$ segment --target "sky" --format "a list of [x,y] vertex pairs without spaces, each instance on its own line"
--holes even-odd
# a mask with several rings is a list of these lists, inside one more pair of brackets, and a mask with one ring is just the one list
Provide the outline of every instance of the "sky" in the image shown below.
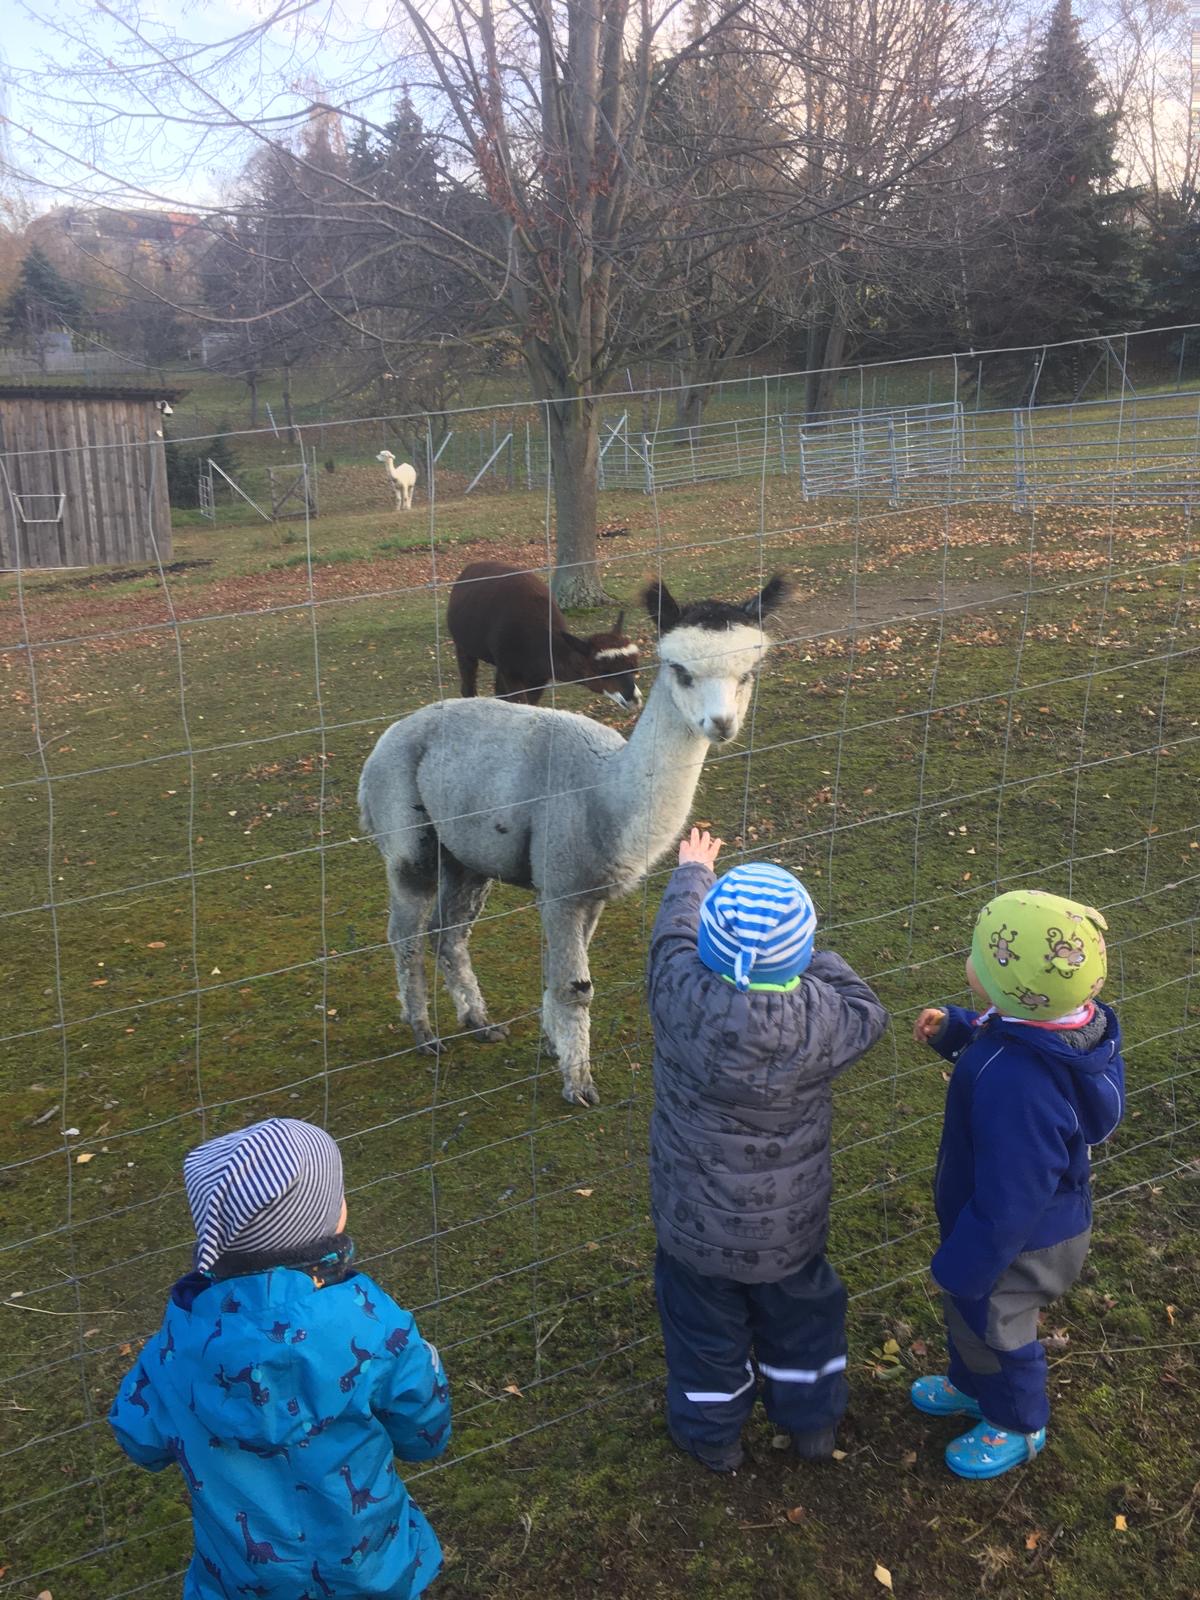
[[[73,0],[11,0],[2,39],[5,113],[9,119],[6,157],[28,180],[23,187],[24,201],[40,212],[51,204],[88,202],[203,207],[218,204],[253,146],[253,138],[233,126],[212,130],[214,98],[246,116],[293,114],[332,83],[356,85],[364,114],[385,121],[398,76],[390,19],[393,0],[292,0],[290,16],[231,60],[222,43],[253,31],[272,7],[245,0]],[[198,82],[190,87],[169,71],[149,72],[151,53],[113,13],[118,12],[152,41],[176,53],[179,40],[200,48],[189,52]],[[110,68],[136,59],[145,66],[133,81]]]

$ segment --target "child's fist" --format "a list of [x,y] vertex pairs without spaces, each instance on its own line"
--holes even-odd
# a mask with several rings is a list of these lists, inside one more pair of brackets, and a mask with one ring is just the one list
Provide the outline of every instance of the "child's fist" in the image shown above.
[[946,1013],[942,1010],[937,1008],[924,1008],[920,1013],[914,1024],[914,1038],[917,1043],[927,1043],[938,1033],[944,1021]]
[[678,860],[680,865],[691,862],[697,862],[712,870],[724,841],[718,838],[714,839],[707,830],[703,831],[693,826],[688,838],[683,839],[679,846]]

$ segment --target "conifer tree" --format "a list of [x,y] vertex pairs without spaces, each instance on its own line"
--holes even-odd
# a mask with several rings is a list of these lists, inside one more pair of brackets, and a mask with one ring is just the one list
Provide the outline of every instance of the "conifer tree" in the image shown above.
[[1081,338],[1131,325],[1137,314],[1136,241],[1129,219],[1132,196],[1117,180],[1115,115],[1101,107],[1098,78],[1068,0],[1055,0],[1040,47],[1032,59],[1029,75],[1001,119],[997,138],[1003,169],[1000,210],[1007,223],[995,254],[993,275],[975,319],[977,336],[988,344],[1037,344]]
[[32,246],[25,255],[16,284],[4,308],[4,316],[13,337],[23,340],[35,339],[40,335],[64,325],[71,328],[77,327],[83,318],[83,298],[77,287],[64,278],[45,253],[38,246]]

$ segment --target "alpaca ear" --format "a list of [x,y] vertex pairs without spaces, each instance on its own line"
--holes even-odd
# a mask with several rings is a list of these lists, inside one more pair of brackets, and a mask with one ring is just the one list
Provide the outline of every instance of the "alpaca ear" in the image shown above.
[[622,632],[625,615],[625,611],[623,607],[618,613],[612,629],[613,634],[620,636]]
[[678,624],[681,614],[680,608],[665,584],[657,580],[647,585],[642,595],[643,603],[650,618],[657,626],[660,636],[668,632]]
[[781,605],[791,590],[791,584],[785,576],[777,573],[768,582],[760,593],[752,597],[743,604],[742,610],[755,621],[759,621]]

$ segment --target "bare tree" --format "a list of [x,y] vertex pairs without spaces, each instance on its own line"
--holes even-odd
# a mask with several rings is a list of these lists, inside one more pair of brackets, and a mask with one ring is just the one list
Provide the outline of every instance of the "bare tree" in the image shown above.
[[[449,341],[474,347],[496,341],[518,349],[547,423],[557,516],[556,596],[565,604],[597,603],[596,532],[598,405],[609,379],[630,355],[685,350],[693,373],[743,345],[772,307],[799,288],[815,365],[836,364],[900,225],[896,195],[960,129],[944,106],[987,73],[976,8],[964,0],[822,0],[696,0],[687,18],[674,0],[397,0],[391,58],[318,97],[300,69],[291,76],[307,87],[300,108],[279,110],[276,84],[229,79],[290,28],[298,51],[328,46],[329,13],[311,26],[303,0],[277,0],[274,11],[233,38],[203,48],[128,21],[125,53],[71,38],[77,58],[56,105],[84,104],[94,148],[106,126],[186,129],[244,153],[247,140],[281,182],[234,196],[220,224],[226,245],[246,256],[238,274],[271,290],[197,312],[210,326],[234,328],[248,347],[310,348],[320,326],[392,349],[402,339],[429,359]],[[382,131],[362,111],[404,82],[437,140],[435,197],[375,181],[363,158]],[[316,102],[358,128],[349,155],[298,137]],[[75,158],[88,180],[122,184],[93,156]],[[44,155],[55,141],[37,134]],[[826,403],[819,384],[809,403]]]

